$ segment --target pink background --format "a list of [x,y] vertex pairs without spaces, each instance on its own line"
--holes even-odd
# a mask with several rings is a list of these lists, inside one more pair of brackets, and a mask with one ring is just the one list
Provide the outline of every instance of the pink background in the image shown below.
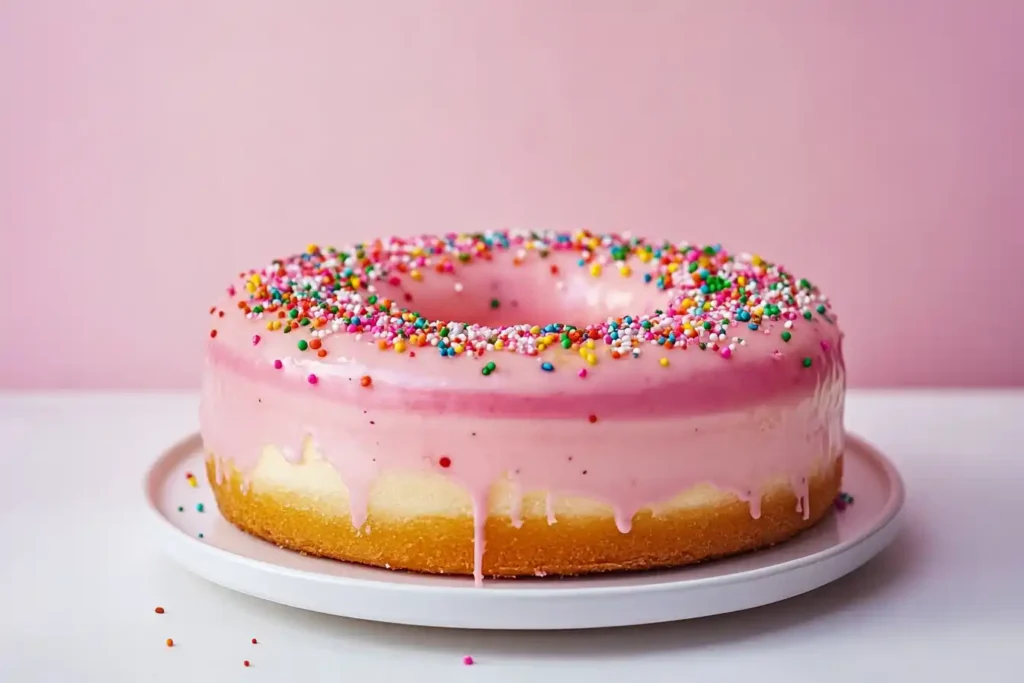
[[781,261],[825,287],[839,308],[853,385],[1024,385],[1020,345],[1024,240],[1024,50],[1024,1],[861,0],[848,2],[609,1],[451,2],[106,1],[0,0],[0,283],[5,311],[0,337],[0,387],[196,387],[208,306],[234,272],[317,242],[336,243],[392,232],[469,230],[510,225],[615,230],[722,243]]

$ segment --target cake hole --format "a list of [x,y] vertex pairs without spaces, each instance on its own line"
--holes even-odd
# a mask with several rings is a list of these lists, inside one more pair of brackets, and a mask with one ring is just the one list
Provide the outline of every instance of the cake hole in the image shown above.
[[[584,327],[615,317],[650,314],[666,306],[669,295],[643,280],[642,273],[636,272],[625,278],[613,263],[605,266],[599,276],[594,276],[588,266],[578,267],[575,254],[554,254],[546,259],[531,256],[522,265],[514,266],[510,254],[497,254],[491,262],[473,262],[459,266],[456,275],[425,271],[420,281],[408,276],[401,277],[396,285],[382,279],[374,285],[378,296],[411,303],[410,308],[427,319],[458,322],[493,327],[528,324],[542,326],[555,323]],[[559,266],[559,275],[553,277],[548,270],[555,261]]]

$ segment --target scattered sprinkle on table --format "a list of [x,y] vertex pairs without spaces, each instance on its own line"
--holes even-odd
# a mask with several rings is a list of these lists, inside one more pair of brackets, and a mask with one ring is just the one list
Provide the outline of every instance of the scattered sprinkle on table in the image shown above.
[[472,656],[466,655],[463,659],[463,663],[468,666],[474,664],[475,662],[474,658]]
[[257,640],[256,638],[252,638],[251,641],[252,644],[257,644]]
[[205,508],[203,503],[197,503],[196,506],[196,510],[201,513],[204,512]]
[[165,613],[165,609],[161,606],[157,606],[154,610],[156,614],[163,614]]
[[244,667],[250,667],[250,661],[248,660],[244,660],[243,663]]
[[167,638],[165,642],[166,646],[168,647],[172,647],[174,646],[174,642],[172,638]]

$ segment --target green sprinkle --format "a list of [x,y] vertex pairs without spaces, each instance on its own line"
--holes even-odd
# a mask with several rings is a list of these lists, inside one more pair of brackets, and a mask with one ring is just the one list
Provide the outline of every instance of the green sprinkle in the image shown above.
[[807,357],[803,358],[802,363],[803,367],[808,368],[812,366],[812,360],[810,357]]
[[304,340],[300,340],[297,345],[299,350],[303,351],[307,350],[308,346],[308,343]]
[[184,507],[182,506],[178,506],[178,508],[177,508],[179,512],[183,512],[184,511]]
[[819,304],[816,310],[819,314],[823,314],[826,312],[826,308],[823,304]]
[[496,309],[500,307],[500,301],[497,299],[492,299],[490,302],[490,306],[492,309]]
[[298,317],[299,313],[299,312],[297,308],[292,308],[289,312],[288,314],[290,318],[294,319]]
[[481,373],[486,376],[487,376],[496,370],[496,364],[493,362],[489,362],[482,368]]
[[789,342],[792,336],[790,332],[788,331],[784,331],[781,333],[781,337],[785,342]]
[[196,510],[199,512],[204,512],[204,504],[202,503],[197,503],[196,506]]
[[810,311],[806,311],[803,313],[803,317],[808,320],[812,320],[812,314]]

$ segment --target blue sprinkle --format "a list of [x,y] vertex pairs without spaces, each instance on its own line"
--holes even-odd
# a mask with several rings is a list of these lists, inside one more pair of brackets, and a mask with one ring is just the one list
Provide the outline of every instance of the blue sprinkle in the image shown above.
[[758,327],[757,323],[752,322],[748,324],[748,328],[752,330],[756,330],[759,328]]
[[650,273],[645,273],[643,277],[645,283],[649,283],[652,281],[653,277]]
[[554,371],[554,366],[549,362],[544,362],[541,364],[541,368],[543,371],[550,372]]
[[198,533],[198,535],[199,540],[204,538],[204,534],[202,532]]
[[197,503],[196,506],[196,510],[199,512],[204,512],[204,507],[203,503]]
[[751,315],[748,311],[744,310],[740,310],[737,315],[738,321],[745,322],[750,320]]
[[709,288],[706,284],[702,284],[700,288],[700,291],[704,294],[706,294],[710,292]]

